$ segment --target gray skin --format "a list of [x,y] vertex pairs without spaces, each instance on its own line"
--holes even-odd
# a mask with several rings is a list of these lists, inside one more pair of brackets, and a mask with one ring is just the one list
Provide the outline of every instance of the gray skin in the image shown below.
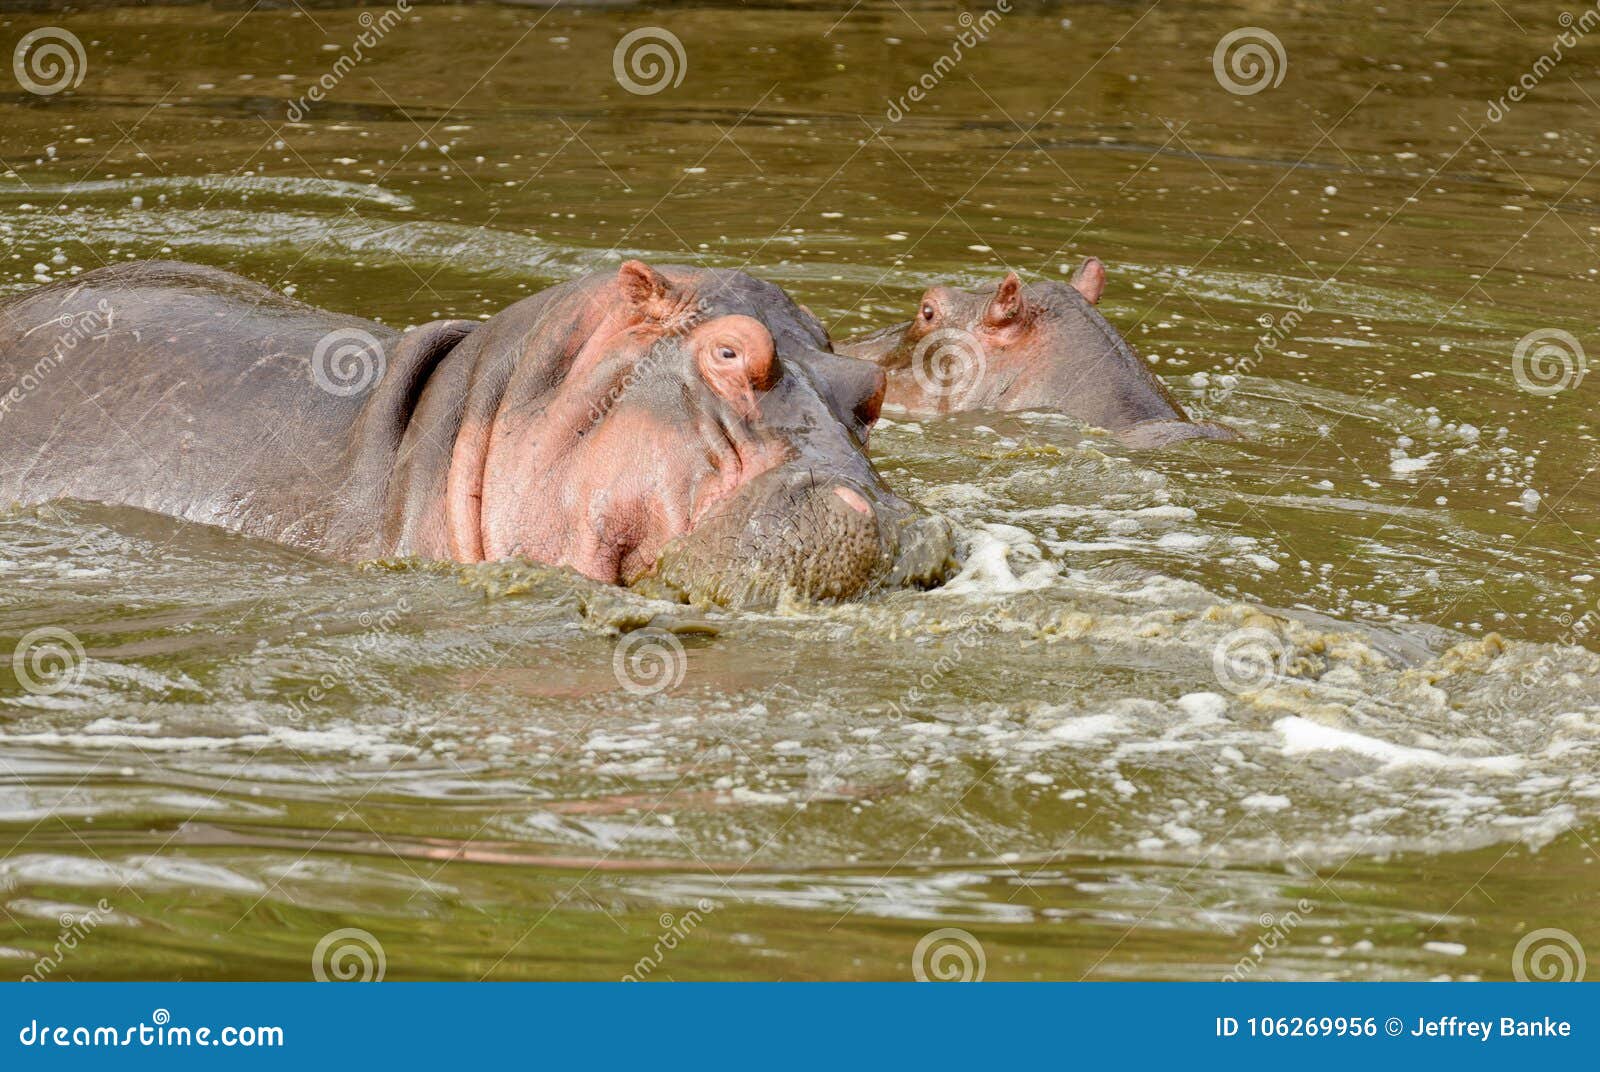
[[937,584],[954,563],[949,525],[914,508],[888,489],[865,456],[864,442],[885,390],[882,372],[828,353],[825,330],[779,288],[737,272],[625,264],[620,271],[586,276],[519,301],[484,323],[438,320],[403,334],[377,323],[320,310],[222,270],[171,262],[128,262],[0,301],[0,504],[73,499],[135,507],[354,560],[410,556],[471,562],[516,557],[573,568],[600,581],[642,585],[657,595],[720,603],[769,602],[786,591],[821,600],[854,598],[885,586]]
[[937,285],[926,292],[912,321],[852,338],[837,346],[837,352],[873,362],[889,374],[886,402],[918,414],[971,410],[1054,410],[1115,433],[1126,445],[1149,449],[1188,439],[1236,440],[1237,434],[1222,425],[1192,421],[1177,400],[1095,307],[1104,288],[1104,268],[1092,257],[1076,273],[1071,285],[1051,280],[1025,287],[1013,272],[996,286],[975,292]]

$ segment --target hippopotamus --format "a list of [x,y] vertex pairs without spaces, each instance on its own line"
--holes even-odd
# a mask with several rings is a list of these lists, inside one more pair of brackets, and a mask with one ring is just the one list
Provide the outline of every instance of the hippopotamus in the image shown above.
[[838,352],[876,363],[888,372],[887,402],[915,413],[946,413],[959,410],[1054,410],[1115,433],[1130,447],[1153,447],[1187,439],[1236,439],[1236,433],[1222,425],[1192,421],[1172,394],[1097,309],[1105,284],[1105,269],[1097,258],[1088,258],[1074,275],[1070,285],[1052,280],[1025,287],[1013,271],[994,287],[973,291],[938,285],[925,292],[913,320],[849,339],[838,346]]
[[770,601],[785,592],[821,601],[850,599],[888,585],[933,586],[953,564],[950,527],[891,492],[863,450],[887,386],[881,369],[832,354],[822,325],[778,287],[736,271],[627,263],[525,297],[484,322],[442,319],[405,331],[313,307],[223,270],[175,262],[122,263],[0,300],[0,502],[25,505],[66,498],[137,507],[354,561],[408,556],[468,563],[518,557],[678,599],[732,604]]

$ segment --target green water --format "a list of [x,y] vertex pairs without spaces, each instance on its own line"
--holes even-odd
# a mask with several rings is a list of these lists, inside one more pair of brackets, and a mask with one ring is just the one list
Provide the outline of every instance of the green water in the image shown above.
[[[962,527],[969,566],[945,591],[733,615],[669,607],[529,567],[360,569],[144,514],[75,503],[0,519],[0,638],[64,629],[83,649],[30,683],[0,660],[0,973],[58,978],[308,978],[351,941],[381,946],[385,978],[906,978],[980,962],[986,978],[1510,978],[1522,937],[1549,927],[1600,950],[1594,848],[1600,825],[1595,380],[1540,394],[1519,385],[1513,353],[1529,333],[1556,330],[1598,348],[1600,46],[1586,40],[1495,123],[1486,114],[1561,32],[1559,4],[1407,5],[1349,12],[1315,4],[1021,4],[1008,13],[925,3],[613,6],[364,8],[377,39],[317,102],[306,96],[362,34],[361,9],[227,5],[0,15],[0,45],[53,25],[82,43],[81,82],[54,94],[0,84],[0,287],[7,293],[126,257],[170,256],[234,269],[323,306],[399,324],[491,314],[527,292],[628,257],[742,267],[784,285],[841,336],[907,316],[926,285],[1061,276],[1091,253],[1109,266],[1105,311],[1195,414],[1235,425],[1247,441],[1136,456],[1058,416],[885,417],[872,450],[889,481]],[[1218,41],[1243,26],[1270,30],[1283,48],[1259,93],[1230,93],[1212,66]],[[683,48],[659,93],[627,92],[612,64],[625,33],[666,28]],[[1217,658],[1243,644],[1267,655],[1264,675]],[[987,31],[949,65],[954,34]],[[889,110],[926,74],[924,99]]]

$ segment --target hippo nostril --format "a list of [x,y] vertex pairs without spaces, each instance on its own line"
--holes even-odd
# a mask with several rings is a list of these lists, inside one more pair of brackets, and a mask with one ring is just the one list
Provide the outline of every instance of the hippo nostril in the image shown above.
[[871,514],[871,508],[866,499],[853,489],[843,486],[836,486],[832,491],[849,507],[862,514]]

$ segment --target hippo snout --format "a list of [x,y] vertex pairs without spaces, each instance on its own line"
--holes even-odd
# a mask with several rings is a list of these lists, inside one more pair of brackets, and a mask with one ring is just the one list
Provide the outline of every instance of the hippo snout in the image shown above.
[[656,566],[638,585],[645,591],[728,605],[773,603],[787,594],[824,602],[847,600],[884,587],[932,588],[947,576],[954,564],[954,543],[947,521],[923,513],[880,487],[809,471],[773,475],[753,483],[736,501],[667,546]]

